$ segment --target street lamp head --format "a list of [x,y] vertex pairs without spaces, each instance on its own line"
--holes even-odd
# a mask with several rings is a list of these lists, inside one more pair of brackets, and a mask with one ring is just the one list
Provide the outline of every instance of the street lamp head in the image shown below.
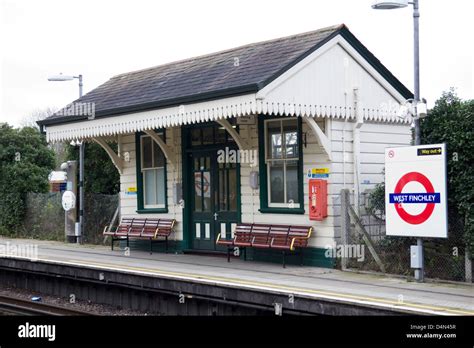
[[63,75],[61,72],[59,75],[56,75],[48,77],[48,81],[69,81],[74,79],[74,77],[72,76],[67,75]]
[[70,81],[74,79],[78,79],[79,81],[79,97],[81,98],[83,95],[83,77],[80,73],[78,76],[64,75],[61,73],[58,75],[50,76],[48,79],[48,81]]
[[397,0],[387,1],[383,1],[377,0],[372,6],[373,9],[385,9],[389,10],[390,9],[395,9],[407,7],[409,3],[408,0]]

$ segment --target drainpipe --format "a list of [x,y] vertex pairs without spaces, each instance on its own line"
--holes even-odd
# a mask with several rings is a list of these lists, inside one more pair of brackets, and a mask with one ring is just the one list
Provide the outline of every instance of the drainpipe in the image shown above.
[[[342,132],[342,151],[343,157],[342,161],[343,169],[343,188],[346,189],[346,157],[345,146],[346,140],[345,142],[346,136],[346,135],[347,115],[345,116]],[[344,103],[346,111],[347,109],[347,92],[344,92],[344,97],[345,101]]]
[[343,129],[342,132],[342,139],[343,169],[343,188],[346,189],[346,184],[347,186],[346,179],[346,153],[345,149],[346,139],[347,115],[347,104],[348,92],[350,83],[349,76],[349,61],[347,57],[343,58],[344,74],[345,85],[344,94],[344,104],[346,112],[346,116],[344,119]]
[[78,244],[82,244],[83,240],[84,232],[84,165],[85,143],[84,138],[81,142],[79,149],[79,193],[80,197],[79,202],[79,228],[77,237],[76,242]]
[[353,128],[353,162],[354,168],[353,172],[354,192],[354,203],[356,212],[360,217],[360,129],[363,124],[363,115],[360,109],[359,93],[359,89],[357,87],[353,89],[354,103],[354,110],[355,114],[356,122]]

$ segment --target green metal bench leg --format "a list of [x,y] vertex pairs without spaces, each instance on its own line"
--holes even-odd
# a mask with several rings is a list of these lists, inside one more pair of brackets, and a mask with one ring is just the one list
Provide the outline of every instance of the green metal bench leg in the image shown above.
[[152,254],[153,250],[153,241],[151,237],[150,239],[150,256]]
[[286,252],[284,251],[282,252],[283,256],[283,268],[286,268],[285,258],[286,254]]
[[167,255],[168,251],[168,236],[164,237],[166,238],[165,243],[165,252]]
[[232,248],[228,247],[227,250],[227,261],[230,262],[230,254],[231,250],[234,250]]
[[247,259],[247,253],[246,249],[247,251],[246,247],[242,248],[244,249],[244,261],[248,260]]
[[301,248],[300,251],[300,265],[303,266],[304,264],[304,248]]
[[112,236],[111,241],[111,249],[113,252],[114,248],[114,239]]

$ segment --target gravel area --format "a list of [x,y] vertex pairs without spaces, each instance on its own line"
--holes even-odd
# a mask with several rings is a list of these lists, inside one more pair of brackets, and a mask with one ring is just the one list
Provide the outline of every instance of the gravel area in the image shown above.
[[146,316],[147,313],[140,312],[114,307],[109,305],[97,304],[88,301],[80,300],[76,300],[75,303],[70,303],[68,298],[62,298],[43,294],[23,289],[6,287],[0,284],[0,295],[14,298],[30,300],[30,302],[32,297],[41,297],[41,303],[44,303],[63,307],[70,308],[88,313],[92,315],[113,316]]

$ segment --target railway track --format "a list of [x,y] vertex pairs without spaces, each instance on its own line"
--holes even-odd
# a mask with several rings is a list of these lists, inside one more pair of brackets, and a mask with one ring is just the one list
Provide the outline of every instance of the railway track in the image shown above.
[[9,297],[0,295],[0,312],[4,312],[8,315],[25,315],[32,316],[36,315],[57,316],[76,316],[95,315],[90,313],[58,306],[44,303],[34,302],[27,300],[16,298]]

